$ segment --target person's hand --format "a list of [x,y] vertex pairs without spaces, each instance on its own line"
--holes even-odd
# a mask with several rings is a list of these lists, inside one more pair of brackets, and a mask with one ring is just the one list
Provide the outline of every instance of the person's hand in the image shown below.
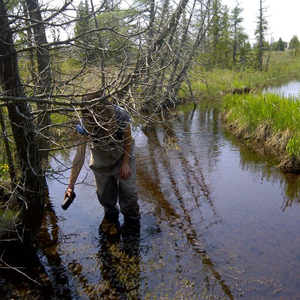
[[69,186],[68,187],[64,195],[64,200],[62,204],[61,205],[64,210],[65,210],[70,206],[74,199],[75,199],[76,195],[74,192],[74,188],[73,188]]
[[131,176],[131,171],[129,166],[128,163],[122,163],[119,170],[119,174],[120,174],[122,179],[126,180],[127,179]]
[[68,187],[65,193],[64,198],[64,199],[68,197],[71,198],[73,191],[74,190]]
[[74,184],[69,184],[65,193],[64,198],[65,200],[67,197],[71,198],[75,198],[74,188]]

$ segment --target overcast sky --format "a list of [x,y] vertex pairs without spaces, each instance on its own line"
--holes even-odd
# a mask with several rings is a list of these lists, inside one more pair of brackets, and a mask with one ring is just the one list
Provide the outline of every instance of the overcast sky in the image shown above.
[[[300,0],[264,0],[263,6],[268,8],[265,14],[269,27],[268,34],[266,37],[266,41],[271,41],[271,36],[276,42],[281,37],[284,42],[289,42],[294,35],[297,35],[300,41]],[[242,16],[244,19],[243,26],[250,39],[251,44],[255,42],[254,32],[257,25],[257,18],[259,11],[259,6],[260,0],[221,0],[221,3],[228,6],[231,11],[236,5],[236,1],[240,2],[240,7],[244,9]],[[60,5],[65,1],[61,0],[52,0],[52,3]],[[81,0],[76,0],[72,3],[79,3]]]
[[[274,39],[274,41],[278,41],[280,36],[284,42],[289,42],[294,35],[297,35],[300,40],[300,20],[299,16],[300,10],[300,0],[265,0],[263,4],[264,7],[267,7],[267,11],[265,14],[269,27],[268,36],[266,36],[266,40],[269,41],[271,40],[271,35]],[[250,38],[250,42],[253,43],[254,41],[254,33],[256,26],[257,22],[257,18],[259,11],[259,6],[260,0],[239,0],[240,7],[244,9],[242,16],[244,19],[243,26],[246,32]],[[223,5],[227,5],[231,10],[236,4],[236,0],[221,0]]]

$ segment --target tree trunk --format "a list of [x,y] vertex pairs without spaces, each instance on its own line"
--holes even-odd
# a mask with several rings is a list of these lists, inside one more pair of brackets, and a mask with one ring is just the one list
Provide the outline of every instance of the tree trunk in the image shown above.
[[[26,0],[23,0],[22,3],[24,11],[25,18],[25,22],[27,29],[27,44],[28,42],[29,46],[33,46],[34,35],[33,34],[31,26],[30,28],[30,23],[29,21],[30,19],[25,1]],[[34,51],[32,47],[29,52],[30,69],[30,73],[32,78],[33,86],[35,87],[37,84],[37,79],[38,77],[35,69],[34,55]],[[35,91],[33,91],[34,93],[35,95]]]
[[[47,97],[51,97],[51,82],[52,78],[51,73],[50,57],[48,48],[47,47],[47,40],[46,36],[45,27],[42,21],[42,18],[39,6],[37,0],[26,0],[27,10],[30,17],[30,21],[32,28],[34,36],[34,40],[36,48],[36,52],[38,71],[37,82],[36,82],[38,94]],[[51,122],[50,118],[50,114],[48,111],[50,105],[44,104],[37,104],[37,107],[42,113],[38,116],[37,121],[38,128],[42,133],[39,137],[37,141],[40,149],[44,149],[40,154],[42,159],[46,161],[48,154],[45,150],[49,148],[48,142],[44,137],[49,135],[49,131],[48,129]]]
[[[28,103],[21,102],[16,104],[8,104],[8,113],[18,157],[18,163],[20,167],[21,175],[21,183],[20,183],[22,194],[20,199],[22,200],[22,220],[25,230],[26,237],[31,238],[40,227],[43,218],[45,195],[45,178],[42,172],[36,141],[35,128],[31,118]],[[0,0],[0,81],[2,92],[5,96],[21,97],[25,97],[24,89],[20,78],[17,61],[17,54],[15,49],[4,0]]]

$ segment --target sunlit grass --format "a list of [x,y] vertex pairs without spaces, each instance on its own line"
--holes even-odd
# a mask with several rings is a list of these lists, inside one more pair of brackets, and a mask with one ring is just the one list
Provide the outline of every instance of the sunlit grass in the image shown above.
[[291,99],[283,98],[277,95],[271,94],[250,94],[248,95],[232,95],[225,97],[222,103],[222,110],[226,125],[229,128],[238,136],[244,139],[262,143],[267,147],[276,149],[280,152],[288,155],[291,160],[300,162],[300,102]]

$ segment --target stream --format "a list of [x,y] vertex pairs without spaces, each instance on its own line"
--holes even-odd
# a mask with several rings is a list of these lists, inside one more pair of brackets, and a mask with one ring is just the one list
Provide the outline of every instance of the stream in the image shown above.
[[[152,127],[134,129],[138,170],[137,179],[142,217],[140,231],[133,233],[123,232],[113,239],[102,234],[99,228],[103,218],[103,211],[96,197],[93,174],[88,167],[88,155],[76,187],[77,198],[65,212],[61,207],[69,171],[48,176],[49,198],[43,232],[37,248],[37,254],[30,263],[30,268],[22,270],[29,278],[14,271],[0,277],[0,288],[3,299],[23,299],[24,294],[30,299],[235,299],[242,297],[246,299],[300,299],[300,232],[299,228],[300,210],[299,204],[300,176],[295,174],[283,174],[276,166],[276,158],[259,155],[226,132],[221,124],[218,102],[203,103],[194,110],[183,107],[178,109],[168,124]],[[70,156],[58,154],[50,164],[55,171],[71,165],[73,151]]]
[[282,97],[292,98],[295,99],[299,99],[300,95],[300,82],[298,81],[292,81],[283,85],[274,87],[270,87],[264,90],[263,92],[266,93],[272,93],[277,94]]

